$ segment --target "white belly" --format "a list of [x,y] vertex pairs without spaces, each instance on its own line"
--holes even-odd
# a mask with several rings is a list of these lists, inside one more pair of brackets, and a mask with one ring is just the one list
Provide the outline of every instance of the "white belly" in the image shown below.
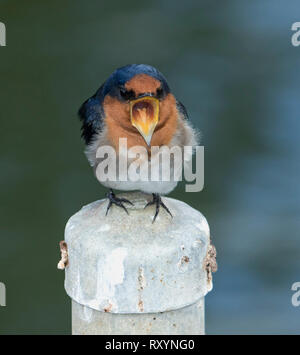
[[178,182],[176,181],[139,181],[135,182],[127,181],[107,181],[103,182],[101,181],[102,185],[108,188],[116,189],[126,191],[131,191],[138,190],[147,193],[169,194],[176,186]]
[[[132,169],[132,165],[130,165],[134,160],[129,161],[127,165],[123,166],[125,164],[119,164],[119,160],[115,161],[109,160],[106,161],[107,167],[116,166],[116,173],[113,177],[109,174],[107,174],[108,170],[104,171],[104,168],[97,167],[95,173],[99,182],[106,187],[126,191],[140,190],[141,192],[152,193],[167,194],[173,190],[176,186],[181,177],[182,168],[181,164],[176,164],[176,172],[174,172],[174,161],[171,160],[167,163],[160,160],[153,160],[149,161],[148,159],[141,159],[139,165],[139,169]],[[131,174],[133,170],[134,174]]]

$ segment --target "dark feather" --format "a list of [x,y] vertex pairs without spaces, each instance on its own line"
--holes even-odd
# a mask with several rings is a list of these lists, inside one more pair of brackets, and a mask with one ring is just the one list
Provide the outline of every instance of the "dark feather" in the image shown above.
[[103,124],[103,120],[104,114],[102,106],[102,90],[103,86],[102,85],[95,95],[85,101],[80,108],[78,112],[79,117],[82,122],[82,126],[81,128],[82,132],[82,136],[84,139],[87,145],[91,143],[95,134],[101,132]]
[[120,68],[114,71],[104,84],[103,89],[103,94],[104,96],[109,93],[113,96],[115,94],[114,90],[122,86],[134,76],[140,74],[146,74],[160,81],[163,89],[166,94],[170,93],[170,89],[165,78],[162,73],[161,73],[155,68],[149,65],[143,64],[130,64],[132,65],[127,65]]
[[177,110],[182,114],[184,118],[188,120],[189,118],[187,111],[185,107],[180,101],[176,100]]

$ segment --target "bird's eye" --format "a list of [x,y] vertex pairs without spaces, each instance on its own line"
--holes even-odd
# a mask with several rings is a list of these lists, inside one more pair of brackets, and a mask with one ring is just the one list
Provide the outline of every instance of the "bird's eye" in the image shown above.
[[158,99],[161,99],[162,98],[164,93],[162,88],[158,88],[156,92],[156,95]]
[[124,88],[120,88],[120,95],[123,99],[127,101],[128,100],[133,99],[135,96],[133,90],[127,90]]

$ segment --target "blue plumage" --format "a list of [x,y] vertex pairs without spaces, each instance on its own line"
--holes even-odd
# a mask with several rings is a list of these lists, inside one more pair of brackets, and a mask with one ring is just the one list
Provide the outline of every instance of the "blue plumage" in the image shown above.
[[114,71],[104,84],[103,86],[102,95],[104,97],[114,89],[114,88],[125,85],[125,83],[131,79],[136,75],[141,74],[145,74],[150,76],[158,80],[162,83],[163,89],[167,92],[171,91],[170,90],[166,80],[162,73],[161,73],[155,68],[149,65],[141,64],[132,64],[120,68]]

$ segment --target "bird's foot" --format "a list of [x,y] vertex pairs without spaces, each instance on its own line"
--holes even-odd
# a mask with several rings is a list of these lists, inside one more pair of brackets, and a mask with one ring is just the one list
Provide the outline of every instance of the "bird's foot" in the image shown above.
[[161,207],[167,211],[169,215],[173,218],[173,217],[170,211],[166,205],[163,202],[159,194],[154,194],[153,192],[153,200],[147,203],[145,207],[143,208],[145,208],[151,205],[155,205],[156,206],[156,210],[152,223],[154,223],[159,212],[160,208]]
[[133,206],[133,203],[130,201],[124,198],[117,198],[112,189],[110,189],[110,190],[106,195],[109,201],[106,212],[106,217],[107,215],[109,210],[113,204],[122,208],[128,214],[129,214],[127,209],[124,205],[124,203],[127,203]]

